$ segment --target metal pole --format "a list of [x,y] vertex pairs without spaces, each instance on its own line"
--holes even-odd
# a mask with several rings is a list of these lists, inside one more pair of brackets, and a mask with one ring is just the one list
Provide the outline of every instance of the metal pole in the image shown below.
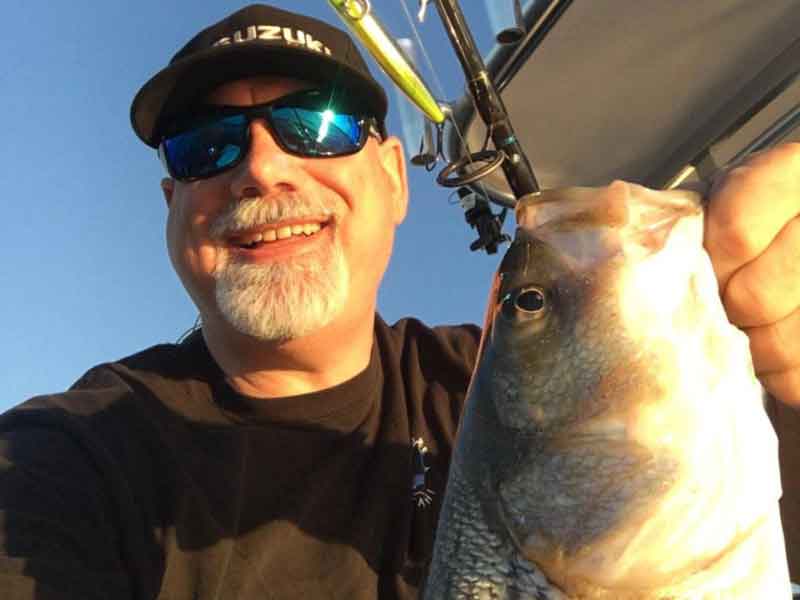
[[489,130],[495,148],[505,153],[507,159],[501,164],[511,189],[517,199],[529,194],[537,194],[540,189],[530,164],[515,135],[504,105],[488,73],[458,4],[458,0],[436,0],[436,6],[465,75],[468,86],[479,114]]

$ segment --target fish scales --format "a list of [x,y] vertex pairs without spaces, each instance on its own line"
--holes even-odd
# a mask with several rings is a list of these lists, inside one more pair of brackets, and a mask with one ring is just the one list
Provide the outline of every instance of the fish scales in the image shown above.
[[427,600],[675,600],[791,598],[778,504],[780,489],[776,439],[763,409],[762,392],[752,368],[746,336],[727,322],[710,262],[702,247],[702,209],[699,195],[684,191],[659,192],[617,181],[606,188],[553,190],[520,204],[517,211],[518,230],[493,282],[479,354],[460,424],[424,596]]

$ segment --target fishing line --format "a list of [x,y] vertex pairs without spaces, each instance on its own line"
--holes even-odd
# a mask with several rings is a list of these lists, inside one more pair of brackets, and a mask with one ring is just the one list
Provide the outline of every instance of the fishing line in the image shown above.
[[426,50],[425,45],[417,28],[409,10],[406,4],[406,0],[401,0],[401,5],[406,16],[408,22],[411,27],[414,36],[422,51],[424,58],[433,77],[435,86],[440,97],[444,97],[445,91],[442,83],[438,76],[431,59]]
[[196,331],[200,329],[202,325],[201,316],[198,314],[192,326],[183,332],[176,341],[175,344],[180,344],[184,342],[188,337]]
[[[401,6],[415,38],[422,52],[423,57],[432,75],[435,87],[440,98],[446,97],[444,87],[442,82],[437,75],[437,71],[432,61],[409,9],[408,8],[405,0],[400,1]],[[455,131],[461,146],[465,149],[469,165],[473,167],[475,163],[471,158],[472,151],[464,135],[455,119],[450,115],[449,119]],[[490,199],[490,196],[482,181],[479,180],[473,183],[480,188],[485,198]],[[491,131],[487,124],[487,137],[484,143],[484,149],[488,146],[488,142]],[[436,153],[442,153],[441,147],[438,147]],[[448,159],[442,154],[442,159]]]

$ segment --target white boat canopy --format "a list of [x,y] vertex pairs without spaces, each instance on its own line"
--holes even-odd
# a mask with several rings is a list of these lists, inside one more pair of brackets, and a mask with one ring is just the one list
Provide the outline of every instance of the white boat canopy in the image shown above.
[[[523,15],[528,32],[520,44],[496,47],[485,60],[490,73],[499,89],[517,136],[525,150],[542,189],[570,185],[601,185],[618,178],[660,188],[695,179],[708,179],[719,168],[748,153],[786,140],[800,140],[800,81],[800,3],[796,0],[642,0],[622,3],[617,0],[568,1],[560,0],[535,0],[527,4]],[[472,100],[467,95],[455,104],[454,116],[474,152],[482,147],[486,130],[472,107]],[[494,198],[512,198],[500,168],[481,181]],[[445,136],[448,157],[455,161],[465,153],[451,127]]]

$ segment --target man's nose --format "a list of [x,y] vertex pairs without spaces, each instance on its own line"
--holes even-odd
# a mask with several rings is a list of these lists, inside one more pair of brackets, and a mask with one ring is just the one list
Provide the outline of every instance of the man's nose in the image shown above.
[[232,192],[236,198],[249,197],[255,195],[266,195],[277,188],[292,189],[297,187],[299,178],[303,175],[299,165],[302,159],[286,153],[276,141],[272,132],[266,123],[261,119],[253,121],[250,125],[250,147],[248,153],[237,167],[231,184]]

